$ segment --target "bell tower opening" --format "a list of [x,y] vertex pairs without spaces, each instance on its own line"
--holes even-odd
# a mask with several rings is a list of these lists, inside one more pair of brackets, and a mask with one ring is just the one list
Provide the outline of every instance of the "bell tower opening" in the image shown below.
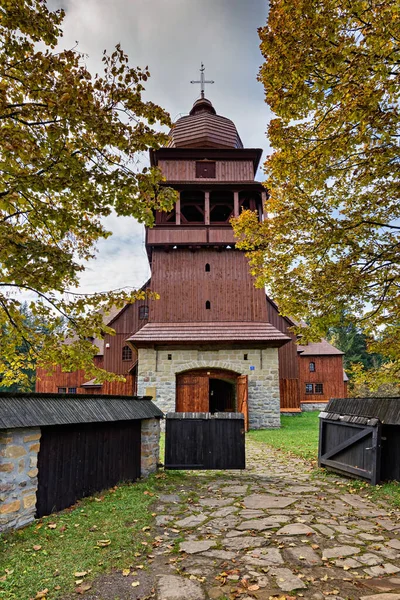
[[183,190],[180,195],[180,202],[181,224],[204,224],[205,208],[205,200],[204,193],[200,190]]

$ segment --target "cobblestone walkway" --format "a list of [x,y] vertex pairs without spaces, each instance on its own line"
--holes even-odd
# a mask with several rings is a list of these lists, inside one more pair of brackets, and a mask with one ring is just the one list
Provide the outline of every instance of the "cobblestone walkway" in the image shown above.
[[157,527],[155,534],[154,561],[151,567],[155,575],[158,600],[257,599],[304,597],[318,600],[327,597],[333,599],[400,600],[400,512],[384,504],[372,503],[368,498],[349,493],[349,481],[338,476],[328,477],[313,474],[311,467],[300,459],[283,457],[281,453],[251,441],[247,449],[247,470],[242,472],[226,472],[216,477],[201,473],[179,480],[173,493],[161,494],[155,507]]

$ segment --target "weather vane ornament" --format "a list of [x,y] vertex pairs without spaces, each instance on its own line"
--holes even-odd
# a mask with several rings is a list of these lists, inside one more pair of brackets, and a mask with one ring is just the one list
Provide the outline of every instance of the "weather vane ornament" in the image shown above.
[[200,84],[201,90],[201,98],[205,98],[205,84],[214,84],[214,80],[205,80],[205,76],[204,71],[205,73],[205,68],[203,63],[201,63],[200,74],[200,80],[191,80],[190,84]]

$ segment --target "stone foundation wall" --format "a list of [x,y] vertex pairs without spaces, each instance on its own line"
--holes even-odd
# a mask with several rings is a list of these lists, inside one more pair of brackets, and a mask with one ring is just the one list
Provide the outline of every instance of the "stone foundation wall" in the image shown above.
[[301,403],[301,408],[302,412],[321,411],[323,411],[327,405],[327,402],[323,402],[319,403]]
[[160,419],[146,419],[141,422],[141,476],[146,477],[157,470],[157,465],[159,461],[159,455],[160,449],[159,445],[160,439]]
[[40,446],[41,430],[37,428],[24,428],[0,431],[0,532],[8,529],[21,527],[34,520],[36,508],[37,476],[38,472],[37,465],[37,459]]
[[[139,349],[138,364],[138,395],[153,395],[153,401],[165,412],[175,412],[176,388],[176,375],[186,370],[204,368],[228,369],[238,373],[248,375],[249,387],[249,427],[255,429],[275,427],[280,427],[280,404],[278,366],[278,352],[277,348],[251,349],[216,348],[211,346],[203,349],[184,347],[180,348],[172,347],[164,347],[160,349],[146,348]],[[243,358],[247,353],[247,361]],[[254,370],[250,370],[250,366],[254,366]]]

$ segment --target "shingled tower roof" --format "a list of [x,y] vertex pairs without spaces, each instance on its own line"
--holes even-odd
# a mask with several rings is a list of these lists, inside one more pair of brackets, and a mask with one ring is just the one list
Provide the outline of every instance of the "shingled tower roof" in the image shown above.
[[211,102],[205,98],[200,98],[194,104],[189,114],[177,120],[170,132],[171,140],[167,147],[176,148],[227,148],[232,149],[243,148],[242,142],[235,126],[231,120],[217,114]]

